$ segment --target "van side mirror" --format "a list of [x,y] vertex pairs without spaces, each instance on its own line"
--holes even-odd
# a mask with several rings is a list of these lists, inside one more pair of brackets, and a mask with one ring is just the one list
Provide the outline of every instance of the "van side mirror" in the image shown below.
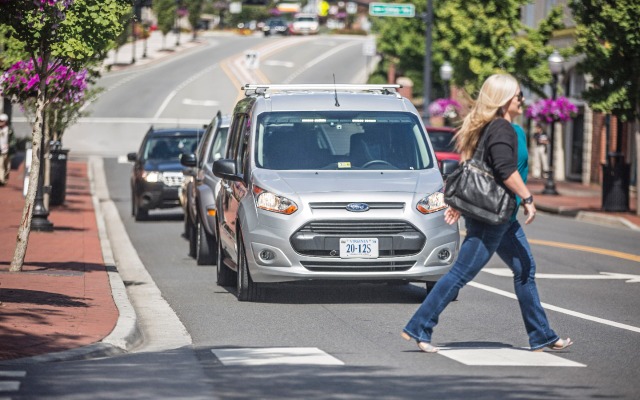
[[446,182],[446,180],[450,174],[454,172],[458,167],[460,163],[458,161],[454,160],[443,160],[441,163],[440,168],[443,178]]
[[235,181],[241,181],[242,177],[237,175],[236,165],[235,160],[229,159],[221,159],[214,161],[213,170],[214,175],[220,178]]

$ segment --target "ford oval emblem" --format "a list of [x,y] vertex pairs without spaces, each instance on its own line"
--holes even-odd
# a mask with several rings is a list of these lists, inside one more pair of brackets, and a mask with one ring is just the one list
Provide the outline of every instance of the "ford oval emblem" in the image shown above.
[[364,212],[369,210],[369,205],[365,203],[350,203],[346,206],[346,210],[352,212]]

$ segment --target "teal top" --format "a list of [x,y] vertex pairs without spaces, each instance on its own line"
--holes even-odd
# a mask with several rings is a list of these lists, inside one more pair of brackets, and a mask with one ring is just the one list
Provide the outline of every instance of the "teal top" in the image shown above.
[[[523,180],[525,184],[527,183],[528,171],[528,159],[529,157],[527,143],[527,138],[526,134],[521,126],[517,124],[513,123],[512,125],[517,135],[518,143],[518,149],[517,153],[518,157],[517,165],[518,171]],[[516,197],[516,209],[514,213],[511,218],[511,221],[515,221],[521,200],[517,195]]]

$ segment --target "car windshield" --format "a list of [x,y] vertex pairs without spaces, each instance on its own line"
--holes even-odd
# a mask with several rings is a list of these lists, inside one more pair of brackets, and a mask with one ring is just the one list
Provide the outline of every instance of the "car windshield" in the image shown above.
[[144,149],[143,158],[146,159],[162,161],[179,161],[179,156],[184,153],[191,153],[195,152],[198,143],[197,138],[194,134],[194,136],[153,137],[148,140]]
[[276,170],[311,170],[315,169],[352,170],[370,170],[374,169],[395,170],[415,170],[431,168],[434,166],[425,136],[417,118],[412,113],[392,112],[370,112],[329,111],[325,112],[280,112],[264,113],[259,116],[255,149],[256,165],[261,168]]
[[435,152],[455,152],[455,147],[454,134],[450,132],[434,131],[428,131],[429,138],[433,147]]

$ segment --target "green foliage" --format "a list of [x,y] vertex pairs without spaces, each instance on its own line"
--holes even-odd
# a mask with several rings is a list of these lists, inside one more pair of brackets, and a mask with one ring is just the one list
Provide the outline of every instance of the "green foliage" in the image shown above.
[[640,5],[637,0],[618,0],[614,2],[603,0],[572,0],[570,4],[577,25],[576,29],[577,39],[575,51],[584,55],[584,59],[579,64],[580,70],[591,75],[593,84],[583,95],[595,110],[616,115],[623,120],[632,120],[640,118],[640,57]]
[[[517,77],[523,84],[540,93],[544,85],[551,80],[545,57],[553,51],[547,45],[553,31],[561,26],[561,8],[554,9],[536,30],[523,25],[520,20],[520,9],[529,0],[450,0],[445,1],[434,1],[434,17],[432,53],[432,81],[435,86],[442,85],[438,71],[444,61],[450,61],[454,67],[452,83],[465,89],[470,94],[474,94],[488,76],[499,71],[506,71]],[[411,78],[417,91],[421,93],[425,51],[425,22],[420,18],[382,18],[374,18],[374,27],[380,32],[378,48],[386,57],[396,61],[399,72]],[[413,1],[416,6],[416,15],[422,15],[426,10],[426,0]]]
[[176,14],[177,8],[175,0],[154,0],[153,5],[153,10],[157,17],[158,21],[158,29],[166,36],[173,28],[175,24]]
[[194,37],[200,23],[201,19],[202,9],[203,11],[204,0],[187,0],[186,5],[188,12],[188,20],[192,28],[194,33]]
[[229,14],[228,21],[229,24],[234,27],[241,23],[246,23],[250,21],[260,21],[265,20],[270,17],[270,15],[267,6],[261,6],[247,5],[243,4],[241,13],[235,14]]
[[18,61],[26,59],[29,56],[24,49],[24,44],[17,40],[13,34],[13,29],[7,25],[0,25],[0,71],[5,70]]

